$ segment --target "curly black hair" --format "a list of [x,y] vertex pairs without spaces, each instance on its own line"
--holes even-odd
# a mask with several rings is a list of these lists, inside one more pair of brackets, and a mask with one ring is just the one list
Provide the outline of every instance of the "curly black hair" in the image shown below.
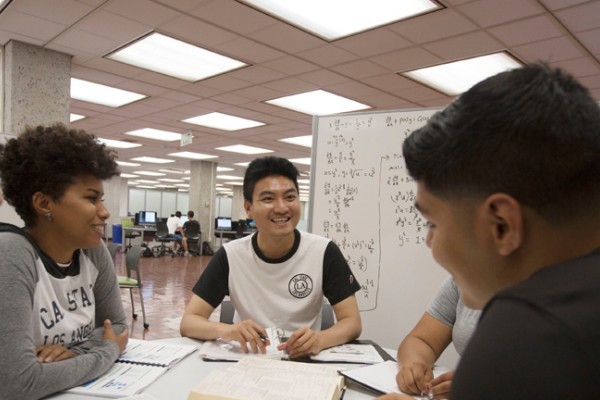
[[46,194],[56,201],[60,199],[71,184],[79,177],[90,175],[102,181],[120,173],[115,159],[117,155],[113,150],[108,150],[94,135],[81,130],[71,129],[62,124],[55,124],[50,126],[27,127],[23,133],[16,138],[8,140],[6,144],[0,144],[0,172],[1,186],[6,201],[13,206],[28,227],[35,225],[36,217],[32,203],[32,197],[37,191]]

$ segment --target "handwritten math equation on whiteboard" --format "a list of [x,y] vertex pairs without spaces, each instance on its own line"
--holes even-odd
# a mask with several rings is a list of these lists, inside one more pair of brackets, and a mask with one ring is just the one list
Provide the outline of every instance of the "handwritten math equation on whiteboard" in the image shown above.
[[376,309],[382,268],[393,268],[402,262],[403,258],[409,257],[412,248],[425,246],[427,231],[424,220],[415,208],[416,184],[407,174],[402,155],[402,143],[409,133],[422,126],[436,110],[421,110],[412,112],[396,112],[323,117],[318,119],[317,130],[317,142],[315,150],[316,167],[312,174],[314,182],[313,193],[312,231],[333,240],[340,248],[362,288],[357,294],[360,311]]

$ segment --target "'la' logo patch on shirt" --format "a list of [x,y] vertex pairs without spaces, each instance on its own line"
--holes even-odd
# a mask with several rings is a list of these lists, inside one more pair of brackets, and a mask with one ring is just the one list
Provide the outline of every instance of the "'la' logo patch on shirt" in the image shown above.
[[297,298],[304,298],[308,296],[313,290],[313,282],[309,275],[303,274],[297,274],[289,281],[288,288],[291,295]]

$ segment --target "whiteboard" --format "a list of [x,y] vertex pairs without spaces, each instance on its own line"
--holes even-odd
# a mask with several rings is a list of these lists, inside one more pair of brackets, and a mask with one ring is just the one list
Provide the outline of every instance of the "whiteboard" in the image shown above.
[[311,177],[311,198],[309,216],[309,231],[332,239],[340,248],[362,288],[357,295],[363,325],[362,338],[374,340],[385,347],[395,348],[420,318],[447,274],[433,259],[425,243],[426,233],[425,221],[415,208],[416,184],[407,174],[402,155],[402,143],[409,133],[424,124],[437,109],[419,109],[315,117],[313,123],[313,143]]

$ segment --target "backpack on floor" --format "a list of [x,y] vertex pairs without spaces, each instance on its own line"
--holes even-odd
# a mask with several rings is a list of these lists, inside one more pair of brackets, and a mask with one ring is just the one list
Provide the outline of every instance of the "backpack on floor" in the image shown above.
[[205,255],[210,256],[214,255],[214,251],[212,249],[210,245],[207,241],[204,241],[202,244],[202,255]]

